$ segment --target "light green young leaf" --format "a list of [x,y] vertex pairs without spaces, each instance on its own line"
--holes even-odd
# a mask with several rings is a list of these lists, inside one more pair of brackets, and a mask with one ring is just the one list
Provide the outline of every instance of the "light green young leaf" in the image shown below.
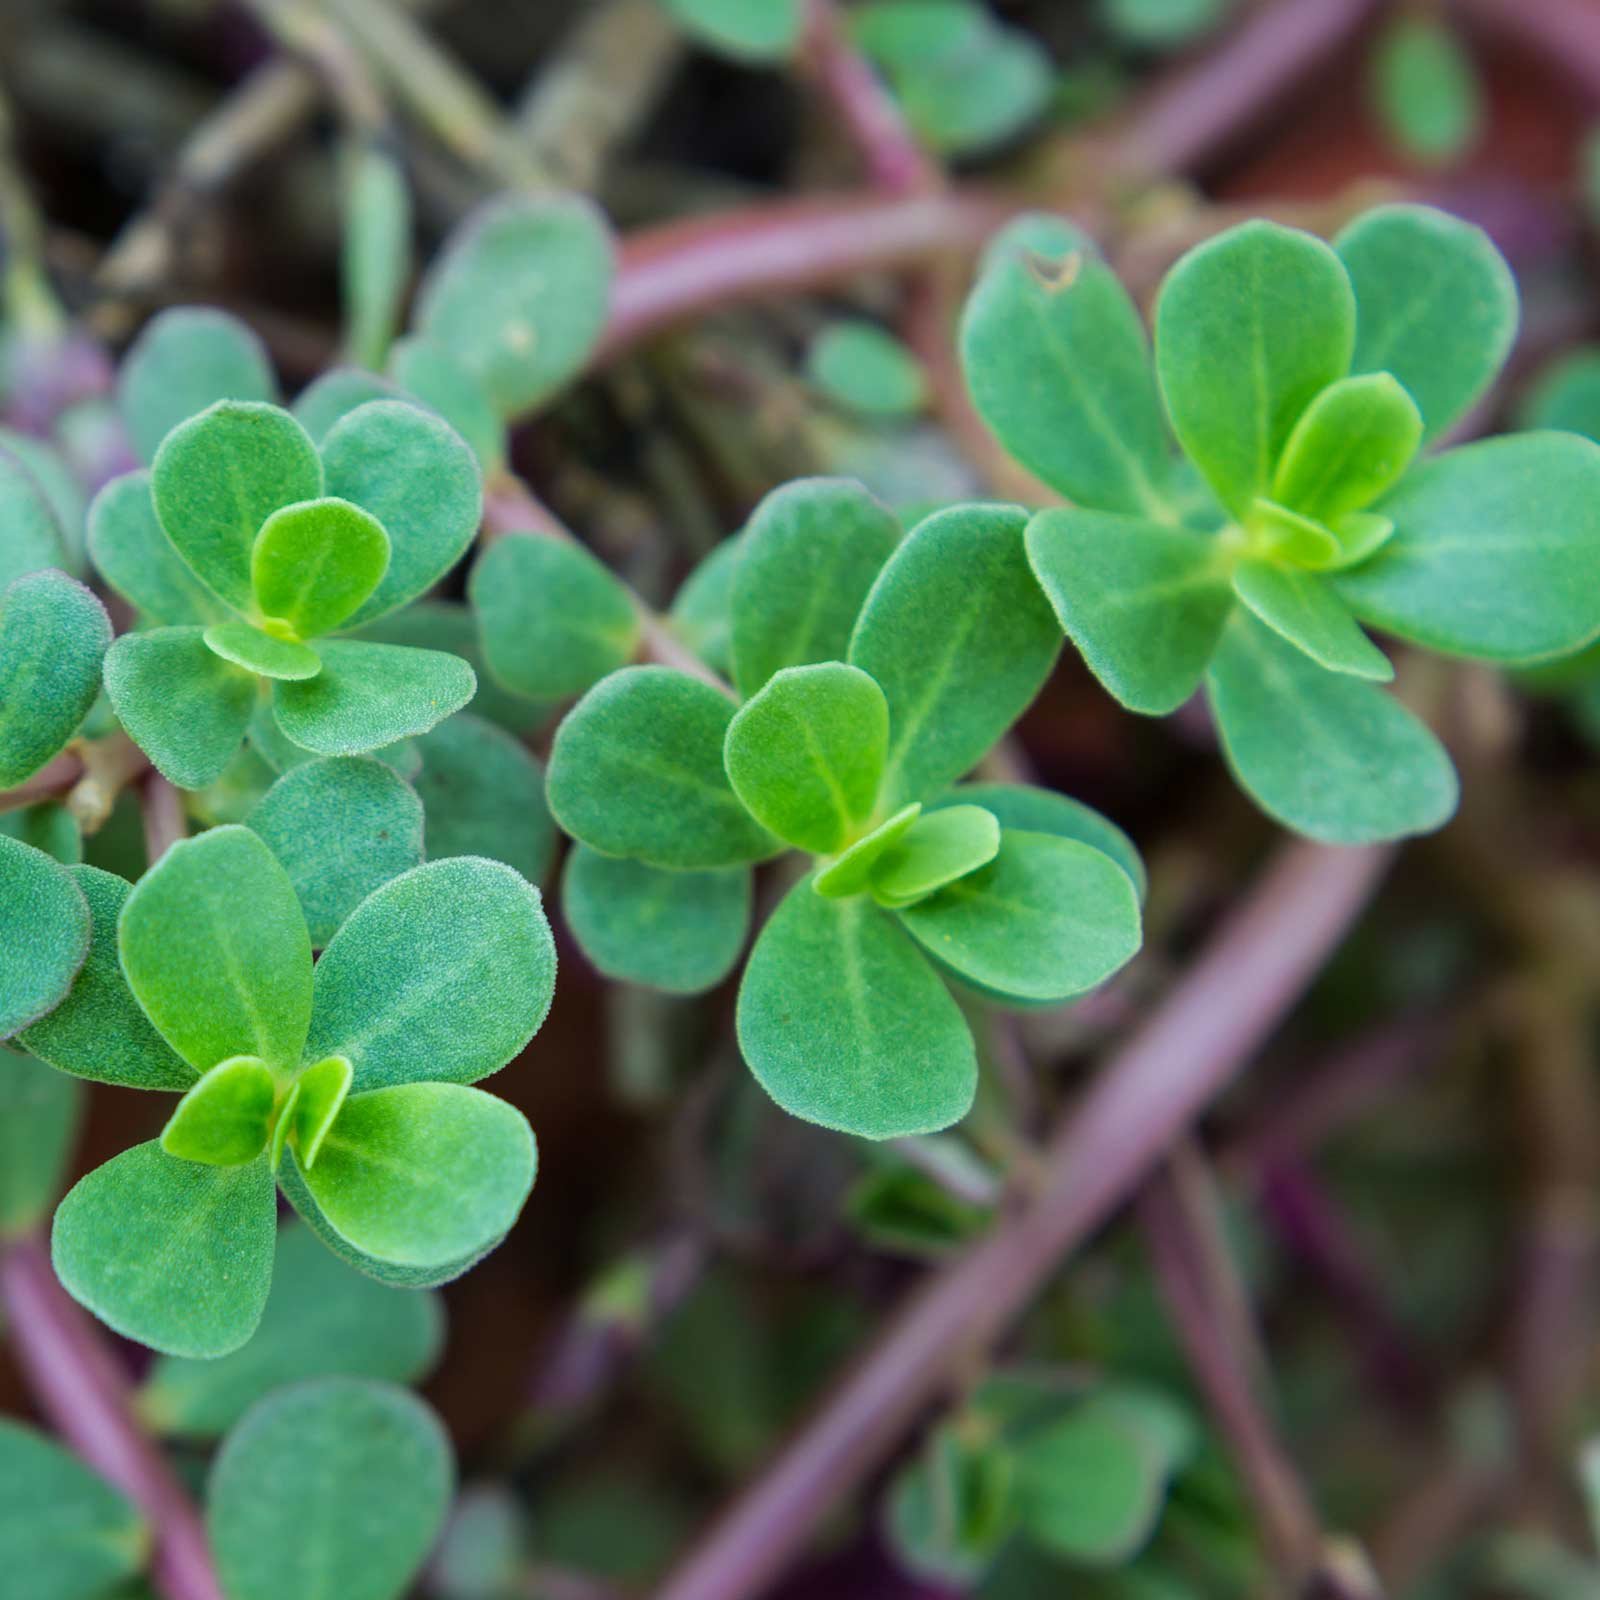
[[1253,504],[1251,522],[1252,543],[1270,558],[1310,570],[1332,570],[1341,564],[1344,552],[1337,536],[1324,524],[1269,499],[1259,497]]
[[1060,624],[1104,687],[1127,708],[1148,715],[1166,715],[1194,694],[1233,603],[1226,565],[1212,540],[1184,529],[1126,517],[1062,508],[1038,512],[1027,525],[1027,548],[1033,571]]
[[1388,373],[1374,373],[1340,380],[1318,395],[1301,417],[1284,448],[1273,482],[1271,499],[1310,518],[1326,523],[1369,505],[1398,480],[1415,455],[1422,438],[1423,420],[1408,392]]
[[505,459],[505,429],[482,382],[447,348],[427,338],[411,335],[396,342],[390,354],[390,369],[396,382],[409,394],[442,416],[472,449],[486,478],[502,469]]
[[322,467],[310,438],[289,413],[269,404],[222,401],[178,426],[165,438],[152,464],[151,485],[156,511],[165,533],[195,574],[229,605],[245,613],[252,607],[251,551],[262,524],[276,509],[294,502],[316,499],[323,493]]
[[710,686],[669,668],[649,666],[624,668],[602,680],[570,712],[557,731],[548,768],[547,794],[551,811],[565,832],[602,852],[672,869],[718,868],[758,860],[778,852],[782,845],[752,818],[728,782],[722,752],[735,706]]
[[320,446],[328,494],[347,500],[376,518],[389,537],[390,562],[375,589],[343,623],[353,628],[399,608],[438,582],[465,553],[477,530],[482,511],[481,478],[473,452],[443,419],[404,400],[383,400],[358,407],[332,427]]
[[567,923],[583,954],[604,976],[677,994],[699,994],[721,982],[736,964],[748,931],[752,897],[751,873],[742,868],[700,872],[669,871],[637,862],[605,856],[580,843],[569,852],[562,876],[562,903]]
[[775,62],[791,54],[799,45],[803,24],[802,0],[662,0],[688,33],[718,52],[748,62]]
[[1571,653],[1600,635],[1600,597],[1593,580],[1600,558],[1600,446],[1574,435],[1536,432],[1487,440],[1453,450],[1416,468],[1375,509],[1395,522],[1395,534],[1371,559],[1336,578],[1336,587],[1358,616],[1373,626],[1447,653],[1500,661],[1529,661]]
[[[83,1114],[85,1096],[80,1086],[44,1063],[0,1047],[0,1241],[29,1232],[47,1216],[55,1202]],[[0,1553],[4,1547],[4,1535],[0,1533]]]
[[272,402],[276,397],[276,384],[266,350],[254,332],[237,318],[209,307],[174,307],[160,313],[148,322],[123,358],[118,375],[118,406],[141,461],[151,463],[168,432],[218,401]]
[[312,679],[275,684],[273,710],[281,731],[294,743],[324,756],[362,755],[428,730],[471,701],[477,681],[468,663],[444,652],[332,638],[318,645],[324,669]]
[[266,616],[286,623],[303,638],[332,631],[346,621],[375,589],[390,564],[389,536],[374,516],[348,501],[327,497],[280,508],[264,521],[251,552],[251,577],[256,602]]
[[732,787],[752,816],[779,837],[814,853],[831,854],[852,840],[872,814],[888,746],[890,715],[881,689],[861,670],[833,662],[781,669],[735,714],[727,730],[724,759]]
[[759,935],[746,967],[737,1004],[737,1033],[744,1058],[767,1093],[790,1114],[844,1132],[875,1140],[936,1131],[961,1120],[972,1103],[976,1087],[976,1057],[970,1032],[955,1001],[893,917],[862,897],[829,900],[804,881],[792,888]]
[[218,1167],[175,1159],[153,1141],[132,1147],[80,1180],[57,1208],[52,1235],[52,1259],[58,1278],[71,1295],[117,1332],[166,1354],[203,1358],[222,1356],[244,1345],[257,1327],[270,1285],[275,1229],[272,1178],[265,1155],[246,1166]]
[[812,478],[788,483],[764,497],[739,539],[731,581],[729,613],[734,680],[743,696],[752,696],[780,669],[844,659],[863,602],[901,538],[901,527],[892,514],[858,483],[842,479]]
[[1059,628],[1028,564],[1023,538],[1027,514],[1015,508],[973,504],[936,513],[915,527],[884,567],[865,602],[850,643],[849,659],[882,687],[890,712],[890,745],[879,803],[886,809],[929,797],[975,766],[1029,704],[1049,674],[1059,652]]
[[395,1386],[352,1378],[330,1377],[299,1383],[264,1400],[249,1412],[225,1442],[212,1468],[207,1498],[207,1530],[223,1587],[231,1600],[397,1600],[410,1586],[442,1527],[453,1490],[454,1470],[449,1442],[438,1420],[422,1402]]
[[1036,215],[1011,224],[990,247],[982,274],[964,309],[960,339],[963,366],[976,408],[1007,450],[1043,481],[1085,507],[1168,519],[1172,454],[1143,323],[1129,295],[1088,237],[1062,219]]
[[333,367],[321,374],[301,392],[291,408],[292,413],[319,449],[334,426],[350,413],[371,401],[406,399],[406,394],[392,382],[369,371],[352,367]]
[[253,1161],[267,1148],[275,1099],[275,1081],[271,1070],[256,1056],[240,1056],[218,1063],[186,1092],[166,1124],[160,1139],[161,1149],[174,1158],[219,1167],[241,1166]]
[[397,150],[381,137],[354,138],[342,153],[344,228],[341,271],[347,347],[355,360],[373,369],[382,367],[399,314],[411,270],[412,209],[406,175]]
[[88,954],[63,1002],[23,1032],[20,1043],[59,1071],[90,1080],[146,1089],[187,1091],[198,1074],[161,1038],[130,990],[118,957],[118,919],[133,887],[122,878],[92,866],[82,865],[66,869],[88,903],[92,932]]
[[912,802],[901,809],[865,836],[855,841],[832,862],[819,870],[811,880],[816,892],[828,898],[840,898],[861,893],[868,889],[873,869],[880,858],[895,845],[917,821],[923,809],[921,802]]
[[314,949],[326,945],[344,920],[373,890],[423,861],[424,812],[419,796],[386,764],[371,758],[334,758],[311,761],[281,776],[249,816],[249,825],[266,843],[285,868],[299,900]]
[[1234,568],[1233,590],[1258,618],[1318,664],[1328,670],[1378,682],[1389,682],[1395,673],[1384,653],[1364,634],[1340,596],[1322,575],[1264,560],[1244,559]]
[[1365,843],[1434,831],[1452,816],[1459,796],[1456,776],[1443,746],[1415,716],[1375,685],[1321,668],[1245,610],[1232,617],[1207,674],[1207,688],[1226,756],[1238,781],[1270,815],[1297,832],[1329,844]]
[[223,660],[254,674],[278,681],[302,681],[316,676],[322,671],[322,660],[316,649],[298,640],[281,638],[249,623],[236,619],[212,624],[203,631],[206,648]]
[[1167,409],[1181,444],[1226,506],[1236,517],[1246,517],[1256,497],[1268,494],[1276,462],[1297,421],[1316,394],[1348,373],[1356,334],[1356,301],[1346,269],[1328,245],[1308,234],[1261,220],[1232,228],[1187,253],[1163,282],[1156,314],[1157,369]]
[[290,877],[263,841],[244,826],[230,825],[176,843],[134,887],[119,916],[118,945],[124,973],[142,1009],[179,1055],[202,1073],[231,1056],[257,1056],[278,1071],[299,1066],[311,1013],[311,945]]
[[170,1357],[157,1359],[138,1394],[138,1415],[162,1434],[205,1439],[225,1433],[254,1404],[285,1385],[306,1379],[333,1376],[367,1377],[405,1383],[419,1379],[435,1365],[443,1345],[444,1313],[438,1295],[394,1291],[353,1270],[330,1253],[307,1226],[291,1223],[279,1229],[272,1288],[255,1336],[234,1354],[206,1362]]
[[1439,210],[1417,205],[1390,205],[1365,212],[1339,233],[1334,245],[1353,283],[1359,310],[1352,372],[1388,371],[1406,388],[1425,420],[1425,441],[1439,437],[1482,396],[1501,369],[1515,339],[1519,315],[1516,284],[1504,259],[1483,230]]
[[497,200],[482,208],[457,229],[419,288],[415,320],[417,330],[456,355],[483,383],[502,417],[528,412],[574,376],[587,359],[603,327],[614,273],[613,244],[604,218],[590,202],[572,194]]
[[61,572],[49,569],[20,577],[0,591],[0,788],[13,787],[45,765],[74,735],[98,693],[103,657],[111,639],[111,624],[103,607],[90,591]]
[[913,415],[927,404],[928,381],[915,355],[898,339],[877,324],[861,318],[831,323],[808,347],[805,369],[812,384],[837,405],[872,418],[895,418]]
[[0,1039],[9,1038],[61,1004],[88,955],[91,932],[90,909],[70,870],[35,848],[0,833],[0,947],[7,955],[0,973]]
[[378,888],[345,920],[318,962],[307,1059],[339,1054],[354,1063],[358,1090],[423,1080],[468,1084],[499,1070],[524,1049],[547,1015],[555,982],[555,947],[538,890],[502,863],[460,856],[414,868]]
[[156,515],[148,470],[124,474],[108,483],[92,501],[88,519],[89,553],[94,566],[107,583],[149,620],[159,624],[210,623],[232,615],[222,601],[195,575],[164,532]]
[[30,472],[14,453],[0,448],[0,589],[24,575],[52,567],[65,568],[69,563],[63,534],[51,504]]
[[134,1577],[144,1566],[151,1540],[140,1514],[124,1497],[53,1441],[9,1419],[0,1418],[0,1574],[0,1591],[14,1600],[92,1600],[110,1593],[123,1581]]
[[630,593],[588,549],[563,539],[532,534],[500,538],[490,545],[473,567],[467,588],[478,620],[483,653],[488,670],[501,685],[528,698],[558,700],[581,695],[608,673],[626,664],[633,657],[639,637],[639,615]]
[[[321,1150],[353,1087],[354,1071],[349,1059],[341,1056],[329,1056],[306,1067],[296,1081],[294,1093],[292,1139],[301,1169],[307,1173],[313,1171]],[[282,1155],[282,1147],[274,1150],[275,1167]]]
[[993,815],[977,805],[963,804],[939,808],[917,819],[908,830],[877,859],[870,872],[870,889],[874,899],[886,907],[903,909],[992,861],[1001,845],[1000,827]]
[[534,1181],[536,1160],[533,1136],[523,1116],[504,1101],[457,1083],[411,1082],[351,1095],[328,1132],[312,1172],[296,1163],[323,1216],[351,1245],[379,1259],[408,1267],[429,1268],[448,1264],[503,1237],[520,1212]]
[[1453,28],[1431,15],[1401,13],[1391,22],[1377,42],[1372,59],[1370,88],[1375,107],[1391,142],[1413,160],[1426,165],[1447,165],[1461,158],[1480,135],[1483,121],[1482,95],[1474,65]]

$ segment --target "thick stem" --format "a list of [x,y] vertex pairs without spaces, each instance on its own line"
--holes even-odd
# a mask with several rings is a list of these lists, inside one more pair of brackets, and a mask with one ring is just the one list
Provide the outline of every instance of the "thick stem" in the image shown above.
[[187,835],[187,821],[180,792],[166,779],[153,771],[146,780],[141,793],[141,807],[148,866],[154,866],[172,845]]
[[829,1509],[875,1470],[969,1352],[988,1343],[1014,1319],[1066,1257],[1132,1193],[1196,1115],[1248,1063],[1358,917],[1391,855],[1376,847],[1342,850],[1297,843],[1287,847],[1141,1031],[1111,1058],[1047,1149],[1040,1185],[1032,1200],[919,1292],[805,1427],[689,1554],[659,1592],[656,1600],[749,1600],[788,1565]]
[[0,812],[15,810],[66,794],[84,775],[84,763],[76,753],[63,752],[17,786],[0,792]]

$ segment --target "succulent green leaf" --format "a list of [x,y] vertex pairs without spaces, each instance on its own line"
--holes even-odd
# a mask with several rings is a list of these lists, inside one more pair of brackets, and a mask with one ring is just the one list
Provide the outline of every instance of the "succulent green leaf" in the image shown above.
[[0,1418],[0,1572],[0,1590],[16,1600],[91,1600],[119,1590],[118,1584],[137,1575],[145,1563],[151,1541],[140,1514],[123,1496],[54,1442],[10,1419]]
[[104,687],[120,723],[165,777],[184,789],[200,789],[215,781],[238,749],[257,696],[254,676],[217,655],[207,646],[201,626],[173,626],[119,636],[107,652],[104,664]]
[[153,1141],[134,1146],[81,1179],[57,1208],[52,1235],[52,1259],[58,1278],[71,1295],[117,1332],[166,1354],[203,1358],[222,1356],[244,1345],[257,1327],[270,1285],[276,1225],[272,1178],[265,1155],[245,1166],[219,1167],[175,1159]]
[[1207,536],[1129,517],[1062,508],[1039,512],[1027,525],[1027,549],[1032,568],[1060,624],[1104,687],[1127,708],[1148,715],[1165,715],[1184,703],[1195,692],[1233,603],[1226,565],[1216,545]]
[[1339,539],[1330,528],[1312,518],[1269,499],[1258,497],[1252,507],[1251,528],[1253,545],[1268,557],[1312,570],[1330,570],[1341,564],[1344,553]]
[[218,1063],[186,1092],[164,1128],[160,1142],[163,1151],[176,1158],[213,1166],[239,1166],[251,1162],[267,1148],[276,1093],[274,1076],[264,1062],[254,1056],[240,1056]]
[[324,1218],[359,1250],[398,1265],[425,1268],[443,1266],[502,1237],[516,1219],[535,1181],[534,1138],[523,1115],[501,1100],[454,1082],[410,1082],[351,1095],[326,1135],[313,1171],[296,1162]]
[[57,801],[47,801],[0,812],[0,832],[43,851],[64,865],[75,865],[83,860],[83,833],[78,820],[65,805]]
[[833,322],[814,340],[807,351],[806,368],[810,382],[838,406],[873,418],[897,418],[915,414],[927,403],[928,381],[915,355],[901,341],[874,322],[863,320]]
[[1462,447],[1421,465],[1374,509],[1395,523],[1395,534],[1370,560],[1340,575],[1336,587],[1359,617],[1376,627],[1447,653],[1500,661],[1529,661],[1571,653],[1600,635],[1600,599],[1592,579],[1600,559],[1600,446],[1572,434],[1535,433],[1497,438]]
[[1352,372],[1388,371],[1407,389],[1425,421],[1425,440],[1439,437],[1483,395],[1503,366],[1518,330],[1518,295],[1511,271],[1487,235],[1477,227],[1438,210],[1418,205],[1391,205],[1367,211],[1339,233],[1334,245],[1353,283],[1359,310]]
[[212,624],[203,631],[206,647],[221,659],[252,673],[278,681],[300,681],[316,677],[322,670],[322,660],[316,649],[297,639],[285,639],[241,620],[235,619]]
[[376,587],[342,623],[353,628],[397,609],[437,583],[464,554],[477,531],[482,509],[482,488],[476,457],[449,425],[435,414],[402,400],[380,400],[361,406],[344,417],[328,432],[321,447],[327,494],[347,500],[377,519],[389,537],[389,563]]
[[63,567],[74,576],[83,577],[88,499],[80,475],[52,442],[0,425],[0,448],[21,463],[52,511],[64,553]]
[[314,949],[325,946],[348,915],[376,888],[423,861],[424,812],[419,796],[389,766],[370,757],[315,759],[282,775],[249,815],[249,827],[261,837],[283,865],[296,891]]
[[626,667],[602,680],[572,709],[557,731],[549,761],[547,791],[551,811],[566,833],[603,852],[673,869],[717,868],[754,861],[776,853],[782,847],[748,812],[729,783],[723,761],[724,744],[735,707],[709,685],[667,667]]
[[151,318],[125,355],[118,374],[118,406],[141,461],[152,462],[163,440],[174,428],[219,401],[272,402],[276,397],[276,384],[265,348],[249,326],[227,313],[204,307],[173,307]]
[[1297,832],[1330,844],[1358,844],[1433,831],[1449,819],[1456,807],[1459,786],[1448,756],[1434,735],[1409,711],[1373,684],[1323,669],[1248,612],[1240,609],[1230,621],[1206,676],[1209,696],[1227,759],[1238,781],[1270,815]]
[[[48,1215],[56,1199],[83,1114],[85,1096],[79,1085],[44,1063],[0,1047],[0,1241],[31,1231]],[[4,1536],[0,1534],[0,1552],[4,1547]]]
[[799,46],[804,16],[801,0],[662,0],[667,7],[690,34],[718,52],[734,58],[754,62],[777,61],[789,55]]
[[0,973],[0,1039],[9,1038],[61,1004],[88,955],[91,933],[90,908],[71,871],[37,849],[0,833],[0,947],[7,955]]
[[1341,552],[1336,562],[1329,570],[1337,571],[1356,566],[1375,553],[1394,535],[1395,525],[1391,518],[1373,512],[1351,512],[1337,520],[1332,529],[1341,547]]
[[[899,1160],[868,1171],[851,1189],[846,1198],[846,1214],[852,1227],[872,1249],[919,1260],[937,1260],[981,1233],[992,1218],[992,1208],[957,1196],[935,1179]],[[924,1151],[932,1147],[980,1184],[991,1187],[995,1180],[992,1170],[964,1144],[951,1136],[935,1135],[922,1142]]]
[[728,777],[738,797],[757,820],[784,840],[818,854],[834,853],[853,839],[872,814],[889,741],[888,707],[880,688],[861,670],[834,662],[782,669],[736,713],[728,727],[724,753]]
[[1421,442],[1423,425],[1420,413],[1406,390],[1389,373],[1373,373],[1340,380],[1316,397],[1297,423],[1280,458],[1273,482],[1271,499],[1312,519],[1329,523],[1349,512],[1363,509],[1394,485],[1413,458]]
[[969,1439],[958,1425],[946,1424],[934,1429],[922,1454],[895,1479],[888,1501],[887,1530],[900,1560],[913,1573],[932,1582],[965,1590],[976,1584],[991,1567],[1016,1526],[1012,1451],[1000,1441]]
[[737,563],[732,572],[729,611],[734,680],[743,696],[754,695],[779,669],[844,659],[861,606],[884,565],[900,541],[902,529],[892,514],[859,484],[843,479],[811,478],[790,483],[765,496],[739,538]]
[[746,967],[737,1003],[737,1033],[744,1058],[767,1093],[790,1114],[841,1131],[876,1140],[936,1131],[961,1120],[972,1103],[976,1087],[976,1058],[971,1034],[956,1002],[894,918],[863,897],[831,899],[815,893],[805,880],[793,887],[760,933]]
[[22,576],[49,568],[65,568],[69,563],[63,533],[52,506],[32,474],[14,453],[0,448],[0,589]]
[[614,271],[612,239],[603,217],[591,203],[574,195],[495,200],[471,216],[454,234],[420,287],[415,318],[417,330],[453,353],[482,382],[503,418],[527,412],[573,377],[587,359],[604,325]]
[[1192,250],[1177,263],[1163,283],[1156,314],[1157,367],[1166,407],[1181,444],[1225,505],[1237,517],[1247,516],[1255,497],[1268,494],[1278,457],[1302,413],[1320,391],[1348,374],[1355,339],[1356,303],[1350,280],[1340,260],[1326,244],[1308,234],[1261,220],[1234,227]]
[[443,1524],[453,1489],[454,1468],[447,1436],[432,1412],[414,1396],[391,1385],[343,1376],[302,1382],[266,1398],[250,1411],[227,1438],[212,1468],[207,1499],[207,1529],[223,1588],[230,1600],[393,1600],[407,1592]]
[[1519,427],[1529,430],[1557,430],[1573,432],[1600,442],[1600,349],[1586,345],[1550,363],[1541,370],[1519,408]]
[[1172,453],[1142,321],[1129,295],[1087,236],[1061,219],[1038,215],[1011,225],[990,248],[983,271],[966,305],[959,338],[963,365],[976,409],[1010,453],[1043,481],[1083,506],[1168,520]]
[[1123,42],[1138,49],[1168,51],[1187,45],[1214,29],[1237,4],[1237,0],[1100,0],[1098,10],[1105,22]]
[[343,153],[344,232],[341,271],[348,349],[355,360],[371,368],[382,367],[411,273],[412,207],[405,171],[396,149],[379,137],[354,138]]
[[370,371],[352,367],[333,367],[319,376],[300,393],[291,409],[292,413],[319,449],[334,426],[359,407],[376,400],[403,400],[408,398],[396,384]]
[[158,624],[183,624],[223,620],[231,614],[221,600],[196,576],[167,537],[157,517],[147,469],[122,475],[108,483],[92,501],[88,519],[89,553],[94,566],[107,583],[134,606],[142,616]]
[[310,438],[289,413],[269,404],[221,401],[175,428],[163,442],[152,464],[151,484],[157,515],[169,539],[197,576],[231,606],[245,613],[252,607],[251,550],[264,521],[282,506],[319,497],[323,491],[322,467]]
[[921,802],[911,802],[869,833],[852,844],[833,861],[817,872],[811,881],[816,892],[828,898],[840,898],[861,893],[868,889],[873,869],[881,857],[894,846],[916,822],[923,809]]
[[1375,106],[1390,139],[1409,158],[1426,165],[1447,165],[1463,156],[1482,131],[1483,119],[1482,91],[1471,59],[1454,29],[1429,14],[1398,14],[1376,43],[1372,59],[1371,92]]
[[414,335],[397,341],[390,355],[390,369],[396,382],[409,394],[442,416],[472,449],[486,477],[504,467],[505,428],[483,383],[448,349],[432,340]]
[[702,662],[724,678],[733,679],[731,599],[733,584],[743,549],[742,537],[736,535],[718,544],[694,569],[675,595],[669,616],[674,631]]
[[256,601],[264,615],[287,624],[301,637],[315,637],[343,624],[377,587],[390,561],[389,539],[382,525],[369,513],[345,500],[328,497],[284,507],[269,515],[256,538],[251,557],[251,576]]
[[975,504],[935,513],[914,528],[884,567],[865,601],[850,644],[849,659],[881,686],[890,710],[890,746],[879,803],[886,809],[928,797],[973,767],[1008,729],[1041,688],[1059,653],[1059,628],[1029,566],[1023,540],[1027,514],[1015,508]]
[[246,827],[231,824],[176,843],[131,890],[118,920],[118,943],[124,974],[142,1009],[179,1055],[202,1073],[232,1056],[257,1056],[279,1072],[298,1068],[311,1014],[311,945],[290,877],[265,843]]
[[890,75],[908,123],[922,142],[949,155],[972,156],[990,151],[1016,135],[1050,105],[1058,77],[1050,57],[1035,39],[1021,30],[996,24],[984,9],[975,8],[983,25],[971,32],[967,45],[933,55]]
[[103,607],[90,591],[60,571],[47,569],[18,578],[0,592],[0,789],[14,786],[46,764],[73,736],[98,695],[102,662],[111,638],[111,625]]
[[1264,560],[1244,559],[1234,568],[1233,590],[1258,618],[1324,668],[1381,683],[1394,677],[1393,667],[1380,649],[1364,634],[1342,599],[1322,575]]
[[633,657],[639,637],[639,616],[631,594],[589,550],[566,540],[534,534],[497,539],[475,563],[467,589],[477,616],[486,668],[502,686],[529,698],[558,700],[581,695],[608,673],[626,664]]
[[[295,1084],[292,1136],[301,1169],[307,1173],[312,1171],[325,1141],[350,1093],[354,1082],[354,1070],[349,1060],[341,1056],[329,1056],[305,1068]],[[279,1149],[274,1157],[282,1157]]]
[[752,893],[751,874],[742,868],[700,872],[675,872],[604,855],[578,843],[568,855],[562,879],[562,903],[567,922],[583,954],[604,976],[677,994],[697,994],[713,987],[730,973],[743,947],[750,921]]
[[343,923],[318,962],[307,1057],[341,1055],[353,1062],[358,1090],[426,1080],[467,1084],[497,1071],[522,1051],[542,1023],[552,1000],[556,950],[538,890],[503,863],[461,856],[413,868],[374,891]]
[[1001,846],[1001,828],[993,815],[977,805],[963,804],[936,809],[917,819],[900,839],[883,852],[871,869],[869,884],[874,899],[888,908],[908,907],[992,861]]
[[427,731],[471,701],[477,682],[471,667],[458,657],[439,651],[331,638],[317,645],[324,669],[313,679],[277,683],[272,707],[280,730],[294,743],[324,756],[361,755]]

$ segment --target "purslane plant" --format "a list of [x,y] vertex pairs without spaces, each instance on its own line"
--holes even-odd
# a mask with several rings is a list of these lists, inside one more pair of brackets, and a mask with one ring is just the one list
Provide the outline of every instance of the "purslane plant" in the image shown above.
[[733,676],[743,704],[689,674],[657,666],[621,668],[597,684],[560,724],[549,761],[550,810],[576,841],[563,884],[566,914],[583,949],[609,974],[684,992],[709,987],[736,963],[751,912],[750,865],[798,848],[813,858],[759,934],[741,982],[736,1027],[744,1058],[769,1094],[794,1115],[871,1139],[931,1131],[954,1123],[970,1108],[977,1077],[973,1037],[945,979],[1010,1004],[1064,999],[1092,988],[1129,960],[1140,943],[1136,856],[1118,831],[1086,807],[1025,786],[958,787],[1032,700],[1058,655],[1057,629],[1024,560],[1024,513],[1004,506],[961,507],[928,518],[902,540],[896,520],[857,485],[811,479],[769,495],[740,538],[729,598]]
[[1265,222],[1246,223],[1194,249],[1170,271],[1156,305],[1154,366],[1137,309],[1086,235],[1055,218],[1025,218],[996,243],[966,308],[960,345],[974,402],[1016,459],[1074,504],[1040,511],[1027,526],[1028,558],[1063,627],[1101,683],[1129,709],[1168,714],[1204,685],[1230,767],[1262,807],[1291,828],[1326,842],[1351,843],[1431,831],[1453,814],[1458,786],[1446,752],[1419,719],[1378,687],[1394,670],[1362,625],[1445,654],[1519,664],[1573,653],[1600,634],[1600,448],[1571,434],[1538,431],[1428,453],[1481,397],[1502,366],[1516,329],[1517,297],[1510,271],[1481,230],[1425,207],[1389,206],[1357,218],[1332,244]]

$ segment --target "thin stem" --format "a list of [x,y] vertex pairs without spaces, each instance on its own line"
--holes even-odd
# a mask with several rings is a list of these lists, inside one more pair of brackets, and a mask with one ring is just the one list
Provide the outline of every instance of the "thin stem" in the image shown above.
[[135,1423],[128,1381],[89,1318],[58,1284],[43,1243],[25,1236],[6,1243],[0,1255],[0,1295],[15,1356],[42,1410],[79,1456],[133,1501],[147,1518],[155,1539],[153,1576],[165,1600],[224,1600],[213,1570],[200,1517],[170,1465]]
[[0,792],[0,812],[11,811],[65,795],[84,775],[84,762],[78,754],[64,751],[20,784]]
[[153,867],[172,845],[187,836],[187,824],[181,794],[170,782],[158,773],[152,772],[146,780],[141,793],[141,806],[148,865]]
[[785,1568],[832,1506],[874,1471],[971,1350],[985,1346],[1014,1319],[1069,1254],[1132,1193],[1191,1121],[1244,1067],[1295,1002],[1367,903],[1392,853],[1377,847],[1340,850],[1299,843],[1286,847],[1249,896],[1215,933],[1199,959],[1131,1041],[1114,1054],[1046,1150],[1041,1183],[1032,1200],[919,1291],[772,1465],[739,1497],[667,1580],[656,1600],[747,1600]]

